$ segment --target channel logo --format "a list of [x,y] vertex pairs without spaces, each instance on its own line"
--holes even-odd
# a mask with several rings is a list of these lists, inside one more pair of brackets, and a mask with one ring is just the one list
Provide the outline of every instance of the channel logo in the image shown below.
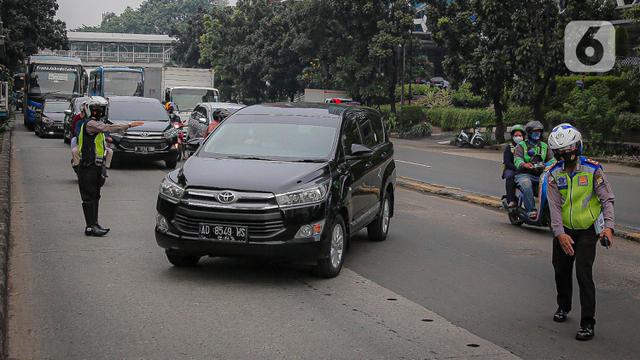
[[610,22],[604,21],[573,21],[568,24],[565,29],[564,40],[564,56],[565,64],[570,71],[575,72],[608,72],[615,66],[615,28]]

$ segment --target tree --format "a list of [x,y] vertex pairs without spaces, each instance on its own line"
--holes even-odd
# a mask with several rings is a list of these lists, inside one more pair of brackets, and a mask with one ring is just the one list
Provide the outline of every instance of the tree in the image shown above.
[[555,0],[531,0],[521,3],[512,16],[516,41],[513,48],[515,74],[518,80],[515,85],[515,93],[517,99],[531,106],[535,119],[544,123],[543,106],[550,86],[556,76],[567,72],[564,62],[564,30],[569,21],[576,20],[601,19],[609,19],[614,17],[614,3],[605,3],[595,0],[584,1],[579,3],[569,2],[564,12],[560,14]]
[[459,80],[465,78],[473,84],[474,88],[482,89],[485,95],[493,104],[496,121],[496,139],[500,142],[504,141],[504,125],[503,118],[506,110],[505,91],[513,82],[515,73],[513,48],[517,45],[517,38],[513,28],[513,15],[522,2],[518,1],[476,0],[467,1],[455,0],[449,4],[443,0],[439,0],[427,9],[430,15],[436,19],[435,27],[436,39],[447,48],[448,53],[445,58],[445,69],[454,79]]
[[210,67],[210,63],[206,62],[200,62],[200,38],[204,31],[204,19],[206,12],[202,7],[199,7],[197,12],[188,17],[186,21],[175,25],[171,30],[169,35],[176,37],[178,39],[174,46],[173,53],[173,59],[182,66],[193,67]]
[[20,0],[4,0],[0,9],[0,18],[4,27],[0,30],[5,37],[5,44],[6,56],[2,59],[1,63],[13,70],[17,69],[19,62],[43,48],[56,49],[65,48],[67,41],[65,23],[54,18],[59,7],[55,0],[31,0],[27,2]]

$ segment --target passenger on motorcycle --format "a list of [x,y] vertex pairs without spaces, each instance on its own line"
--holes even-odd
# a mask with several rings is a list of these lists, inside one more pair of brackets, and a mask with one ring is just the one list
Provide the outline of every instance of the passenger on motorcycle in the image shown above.
[[176,105],[172,102],[168,102],[164,105],[167,112],[168,112],[171,123],[177,122],[181,122],[181,121],[180,117],[174,112],[178,109],[176,109]]
[[507,203],[509,208],[513,208],[517,206],[516,199],[516,186],[515,177],[518,170],[514,162],[514,155],[517,145],[524,140],[525,130],[523,126],[518,124],[513,126],[511,129],[511,143],[505,147],[503,155],[503,170],[502,177],[505,181]]
[[537,219],[537,210],[535,207],[534,186],[538,184],[540,174],[542,173],[547,162],[555,162],[552,150],[549,147],[542,139],[544,127],[539,121],[530,121],[525,125],[526,140],[519,143],[515,149],[514,158],[514,163],[518,172],[515,178],[517,184],[523,193],[524,197],[524,205],[530,219]]

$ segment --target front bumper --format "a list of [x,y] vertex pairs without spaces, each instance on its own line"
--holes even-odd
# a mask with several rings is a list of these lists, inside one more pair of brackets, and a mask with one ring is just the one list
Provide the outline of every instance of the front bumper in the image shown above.
[[41,122],[40,128],[40,132],[43,134],[48,135],[62,135],[64,131],[64,127],[63,123],[47,123]]
[[[162,142],[144,143],[128,143],[121,141],[108,143],[108,147],[112,149],[114,153],[122,157],[141,158],[153,160],[159,160],[174,157],[178,155],[177,140],[167,140]],[[145,148],[147,149],[144,151],[137,150],[141,148]]]
[[[244,212],[204,209],[198,209],[181,204],[174,204],[162,198],[158,198],[157,207],[158,213],[168,220],[168,231],[162,232],[155,228],[156,241],[160,247],[197,255],[225,256],[236,257],[246,256],[282,258],[300,261],[316,261],[326,255],[329,244],[325,235],[329,224],[325,223],[321,236],[302,238],[296,238],[296,234],[301,226],[322,221],[327,216],[324,204],[303,208],[287,210],[273,209],[262,212]],[[247,226],[249,232],[247,242],[226,242],[202,239],[199,237],[197,228],[199,223],[206,223]]]

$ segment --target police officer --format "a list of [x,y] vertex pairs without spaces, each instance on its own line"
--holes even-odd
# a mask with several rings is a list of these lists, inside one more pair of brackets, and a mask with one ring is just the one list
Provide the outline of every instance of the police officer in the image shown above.
[[78,170],[78,181],[84,215],[86,223],[85,236],[105,236],[110,229],[101,227],[98,223],[98,212],[101,186],[104,184],[103,169],[106,152],[105,132],[121,132],[136,126],[142,125],[142,122],[133,122],[128,124],[110,125],[104,123],[104,117],[108,103],[103,97],[93,96],[88,100],[86,105],[89,111],[89,120],[82,125],[78,134],[78,152],[80,160]]
[[606,178],[602,167],[599,163],[582,156],[582,136],[576,128],[569,124],[561,124],[554,128],[549,137],[549,144],[558,162],[549,169],[549,179],[548,196],[552,230],[554,235],[552,261],[554,266],[558,308],[553,318],[556,322],[565,322],[572,306],[572,275],[574,263],[580,292],[581,314],[580,328],[576,336],[577,340],[585,341],[593,339],[595,322],[595,287],[592,275],[592,269],[596,253],[596,246],[599,237],[604,245],[610,245],[613,239],[614,219],[614,195]]

